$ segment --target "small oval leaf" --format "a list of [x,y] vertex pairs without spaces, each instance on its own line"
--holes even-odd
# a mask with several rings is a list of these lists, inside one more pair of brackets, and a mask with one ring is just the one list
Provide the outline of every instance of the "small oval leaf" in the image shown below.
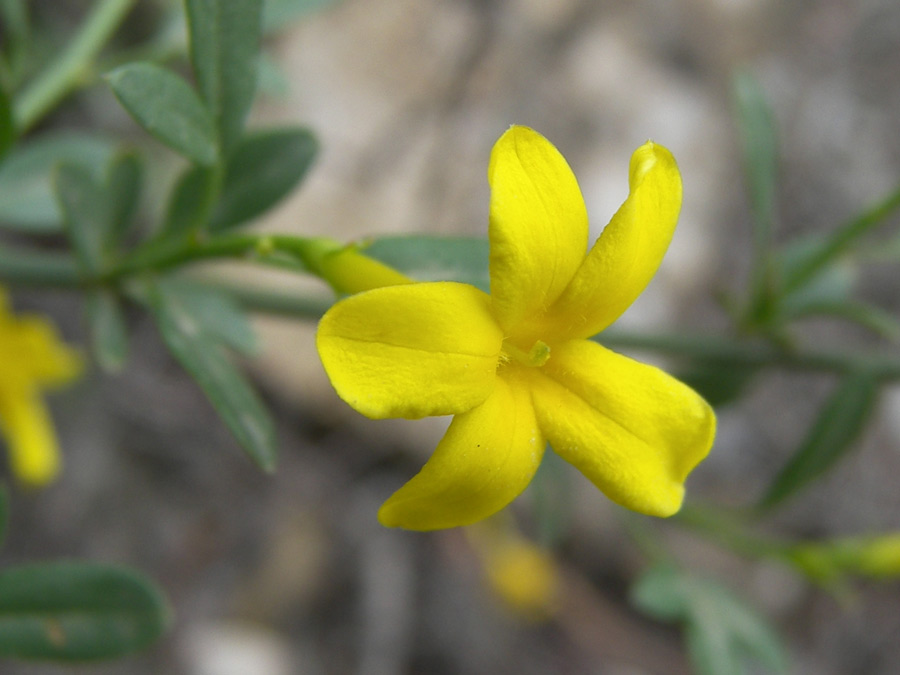
[[239,138],[256,89],[261,28],[262,0],[185,0],[190,37],[190,55],[199,89],[211,113],[217,128],[223,156],[227,156]]
[[122,370],[127,358],[128,346],[128,334],[123,307],[118,297],[111,291],[104,289],[90,291],[86,297],[85,310],[89,329],[91,349],[95,360],[102,370],[108,373],[116,373]]
[[220,230],[240,224],[262,214],[287,195],[303,178],[312,164],[318,150],[318,144],[312,133],[305,129],[282,129],[257,132],[242,139],[229,159],[220,200],[215,210],[211,223],[211,228]]
[[190,85],[175,73],[151,63],[132,63],[116,69],[105,76],[114,93],[122,105],[142,127],[161,142],[200,165],[213,165],[217,160],[217,145],[213,121],[207,108]]
[[157,639],[167,627],[169,612],[162,594],[151,582],[135,572],[125,568],[74,562],[55,562],[11,568],[0,572],[0,656],[27,659],[77,661],[115,658],[142,649]]
[[48,134],[32,141],[19,144],[11,150],[0,167],[0,219],[6,227],[14,227],[33,234],[59,232],[62,226],[62,219],[57,200],[54,194],[53,177],[57,165],[62,162],[72,163],[91,168],[99,176],[99,167],[105,167],[115,151],[115,144],[110,140],[94,135],[67,132]]

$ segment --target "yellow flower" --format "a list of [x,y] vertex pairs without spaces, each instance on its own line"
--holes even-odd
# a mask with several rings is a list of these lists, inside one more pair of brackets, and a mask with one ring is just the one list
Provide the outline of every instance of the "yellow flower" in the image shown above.
[[46,484],[56,476],[60,467],[59,453],[52,422],[41,396],[41,389],[71,381],[81,370],[81,361],[77,353],[60,341],[51,323],[37,316],[16,317],[11,314],[5,292],[0,288],[0,428],[5,438],[12,470],[15,476],[24,483],[37,486]]
[[468,538],[483,562],[486,580],[490,587],[507,608],[523,619],[535,621],[547,620],[556,613],[560,603],[562,587],[560,574],[552,555],[518,533],[510,519],[502,518],[502,514],[476,524],[467,529]]
[[449,282],[417,283],[371,289],[336,303],[321,320],[316,343],[327,374],[340,397],[361,413],[374,419],[455,415],[448,430],[423,470],[387,500],[377,515],[383,525],[419,530],[446,528],[474,523],[502,509],[526,488],[539,465],[547,442],[615,502],[641,513],[667,517],[680,509],[686,476],[710,452],[716,421],[709,405],[695,391],[658,369],[617,354],[588,339],[611,324],[643,291],[658,267],[674,231],[681,202],[681,179],[671,153],[650,141],[635,152],[630,163],[630,195],[588,253],[588,220],[581,192],[567,162],[548,141],[531,129],[515,125],[496,142],[488,169],[491,194],[489,230],[491,295],[466,284]]

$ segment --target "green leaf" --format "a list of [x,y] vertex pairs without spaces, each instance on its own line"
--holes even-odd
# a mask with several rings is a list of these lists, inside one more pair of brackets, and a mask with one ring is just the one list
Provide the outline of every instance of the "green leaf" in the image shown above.
[[6,84],[14,88],[19,82],[22,68],[27,59],[30,44],[28,14],[24,0],[0,0],[0,25],[3,29],[3,39],[0,43],[0,48],[8,66],[12,81]]
[[24,659],[79,661],[115,658],[142,649],[157,639],[167,627],[169,614],[163,595],[150,581],[130,569],[76,562],[54,562],[13,568],[0,572],[0,656]]
[[198,86],[215,121],[223,157],[228,155],[240,136],[255,93],[258,67],[257,62],[260,44],[262,0],[186,0],[190,41],[190,55]]
[[63,162],[89,168],[99,178],[101,167],[105,167],[115,151],[114,141],[96,135],[73,133],[53,133],[17,146],[11,150],[0,167],[0,222],[7,227],[14,227],[30,233],[58,233],[62,227],[62,216],[54,191],[53,179],[56,166]]
[[172,190],[167,208],[162,230],[162,234],[167,236],[195,232],[203,228],[208,223],[218,189],[217,171],[199,166],[190,166],[182,173]]
[[106,192],[89,169],[80,165],[63,163],[57,171],[56,186],[60,207],[63,213],[66,230],[81,267],[89,274],[95,274],[101,271],[107,262],[107,243],[109,235],[110,217],[110,206]]
[[274,59],[269,55],[261,52],[259,60],[258,81],[258,95],[272,99],[285,100],[291,91],[291,83],[289,78],[282,66]]
[[879,379],[870,371],[865,368],[847,373],[838,387],[825,403],[803,442],[771,484],[760,504],[760,508],[770,508],[780,503],[811,481],[833,467],[850,449],[864,427],[873,410],[876,397],[879,390]]
[[488,293],[490,284],[488,271],[489,249],[487,239],[470,237],[449,237],[418,235],[380,237],[361,244],[360,251],[366,255],[394,268],[412,278],[421,281],[445,280],[469,283]]
[[777,141],[772,112],[760,85],[749,73],[741,72],[734,77],[734,99],[736,107],[738,126],[755,223],[755,237],[759,250],[764,250],[770,241],[774,210],[777,175]]
[[250,321],[245,311],[226,293],[217,291],[210,287],[180,279],[165,279],[157,282],[158,287],[169,297],[175,297],[185,311],[194,317],[204,335],[245,355],[255,355],[258,350],[258,342]]
[[0,82],[0,160],[5,155],[12,145],[16,136],[15,125],[13,117],[12,104],[11,100]]
[[301,181],[312,164],[318,150],[317,141],[310,131],[303,129],[285,129],[258,132],[243,138],[229,159],[220,199],[211,222],[211,228],[221,230],[247,221],[263,213],[291,192]]
[[716,583],[690,575],[669,565],[662,564],[649,569],[632,588],[631,598],[634,605],[652,617],[668,622],[683,623],[691,659],[698,675],[739,675],[746,672],[744,665],[747,658],[755,659],[772,671],[782,673],[787,671],[787,662],[778,635],[762,617],[729,591]]
[[276,442],[273,420],[256,393],[228,359],[217,339],[205,332],[204,327],[193,311],[195,307],[178,294],[163,286],[156,287],[150,298],[159,328],[167,347],[190,375],[196,380],[228,427],[236,437],[252,460],[265,471],[274,471],[276,460]]
[[122,370],[127,358],[128,346],[128,335],[124,310],[118,297],[112,292],[106,289],[92,290],[87,294],[85,309],[89,329],[91,350],[98,365],[107,373],[116,373]]
[[724,359],[703,359],[695,362],[686,370],[679,373],[678,378],[691,387],[713,406],[717,407],[733,402],[741,396],[758,371],[757,367]]
[[264,4],[263,19],[263,26],[266,33],[285,29],[290,23],[298,20],[308,14],[333,4],[335,0],[266,0]]
[[175,73],[151,63],[144,62],[129,64],[116,69],[106,75],[106,79],[121,104],[146,131],[175,151],[201,165],[212,165],[217,161],[218,155],[214,124],[209,112],[191,86]]
[[134,219],[138,209],[143,169],[139,156],[133,152],[124,152],[116,155],[109,166],[107,174],[107,186],[109,198],[112,202],[110,210],[111,214],[110,233],[118,239],[127,232]]

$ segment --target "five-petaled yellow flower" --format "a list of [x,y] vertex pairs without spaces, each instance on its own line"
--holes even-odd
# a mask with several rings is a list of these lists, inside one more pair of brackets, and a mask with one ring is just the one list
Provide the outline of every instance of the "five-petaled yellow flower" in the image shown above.
[[77,376],[81,369],[81,360],[76,352],[60,341],[52,324],[37,316],[16,317],[10,312],[5,292],[0,288],[0,430],[4,435],[13,473],[22,483],[37,486],[46,484],[56,476],[61,465],[53,424],[42,398],[42,389],[67,382]]
[[526,488],[539,465],[547,442],[615,502],[646,515],[669,516],[681,507],[686,476],[710,451],[715,431],[715,413],[696,392],[662,371],[613,352],[588,339],[607,327],[640,295],[656,271],[673,235],[681,203],[681,178],[668,150],[649,141],[635,152],[630,163],[630,194],[589,252],[587,211],[574,175],[557,149],[534,130],[514,125],[497,141],[490,159],[490,296],[468,284],[448,282],[416,283],[375,288],[337,302],[321,320],[316,341],[324,367],[339,395],[360,413],[372,418],[456,415],[424,469],[387,500],[378,513],[381,524],[423,531],[470,524],[501,510]]

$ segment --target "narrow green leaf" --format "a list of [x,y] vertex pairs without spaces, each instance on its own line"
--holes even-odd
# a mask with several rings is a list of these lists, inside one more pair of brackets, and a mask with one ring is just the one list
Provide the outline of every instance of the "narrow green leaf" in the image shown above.
[[224,229],[247,221],[265,212],[288,194],[303,178],[312,164],[318,150],[318,144],[312,133],[304,129],[284,129],[258,132],[243,138],[229,158],[220,200],[214,213],[211,224],[212,229]]
[[186,0],[189,31],[191,60],[200,91],[215,121],[223,157],[228,155],[240,136],[255,93],[258,67],[257,62],[260,44],[262,0]]
[[276,444],[274,422],[256,393],[229,360],[217,340],[205,333],[191,306],[174,293],[166,293],[164,288],[156,288],[151,300],[159,329],[168,348],[185,369],[196,380],[220,415],[252,460],[265,471],[274,471],[276,460]]
[[82,269],[89,274],[95,274],[101,271],[105,265],[110,222],[110,204],[105,190],[99,185],[92,172],[85,167],[75,164],[63,163],[57,170],[56,189],[67,233]]
[[213,165],[218,159],[215,128],[210,114],[191,86],[175,73],[154,64],[145,62],[125,65],[107,74],[106,79],[121,104],[145,130],[170,148],[201,165]]
[[208,223],[218,189],[217,174],[215,170],[199,166],[191,166],[186,169],[177,180],[170,195],[162,230],[162,234],[167,235],[184,234],[201,230]]
[[107,190],[111,205],[110,235],[117,240],[126,233],[133,222],[138,209],[143,169],[139,156],[133,152],[123,152],[115,156],[111,162],[107,174]]
[[900,187],[885,198],[842,225],[827,235],[820,235],[814,239],[802,257],[787,267],[782,283],[785,290],[789,291],[807,284],[837,259],[851,250],[862,237],[889,220],[900,208]]
[[86,298],[85,312],[89,329],[91,350],[97,363],[106,373],[116,373],[122,370],[127,358],[128,348],[128,332],[123,308],[119,299],[114,293],[106,289],[101,289],[88,292]]
[[335,2],[335,0],[266,0],[264,4],[263,19],[264,32],[273,32],[287,28],[290,24],[302,18],[306,15],[321,9]]
[[812,480],[830,469],[848,452],[863,429],[872,411],[879,388],[879,379],[870,370],[862,369],[847,374],[836,390],[825,403],[803,442],[771,484],[760,504],[761,508],[770,508],[782,502]]
[[64,162],[90,168],[99,179],[101,168],[106,166],[115,151],[114,141],[94,135],[67,132],[48,134],[27,143],[21,143],[11,150],[0,166],[0,221],[6,227],[14,227],[33,234],[59,232],[62,227],[62,217],[56,197],[53,182],[55,169],[58,164]]
[[734,77],[734,98],[737,111],[737,119],[750,195],[755,221],[757,243],[762,250],[769,245],[774,211],[777,170],[777,143],[773,115],[764,93],[756,80],[749,73],[741,72]]
[[742,321],[750,325],[768,326],[770,320],[773,288],[772,231],[774,226],[777,173],[777,143],[773,116],[763,92],[756,80],[747,73],[739,73],[735,76],[733,89],[739,135],[741,141],[745,175],[748,186],[753,217],[753,248],[746,310]]
[[157,639],[167,627],[169,613],[162,593],[148,580],[130,569],[76,562],[55,562],[11,568],[0,573],[0,656],[27,659],[67,661],[71,662],[115,658],[142,649]]
[[11,100],[0,82],[0,161],[5,156],[15,140],[16,134]]
[[15,87],[19,82],[22,68],[27,59],[30,43],[29,35],[30,31],[27,10],[24,0],[0,0],[0,24],[3,28],[3,40],[0,44],[0,48],[10,71],[11,81],[6,84],[11,87]]
[[469,283],[487,292],[490,284],[488,271],[489,247],[486,239],[470,237],[448,237],[419,235],[379,237],[361,245],[361,252],[419,281],[445,280]]
[[251,323],[245,311],[226,293],[217,291],[211,287],[180,279],[166,279],[158,282],[159,289],[170,298],[176,298],[185,311],[193,316],[204,335],[245,355],[254,355],[258,349],[258,343]]

